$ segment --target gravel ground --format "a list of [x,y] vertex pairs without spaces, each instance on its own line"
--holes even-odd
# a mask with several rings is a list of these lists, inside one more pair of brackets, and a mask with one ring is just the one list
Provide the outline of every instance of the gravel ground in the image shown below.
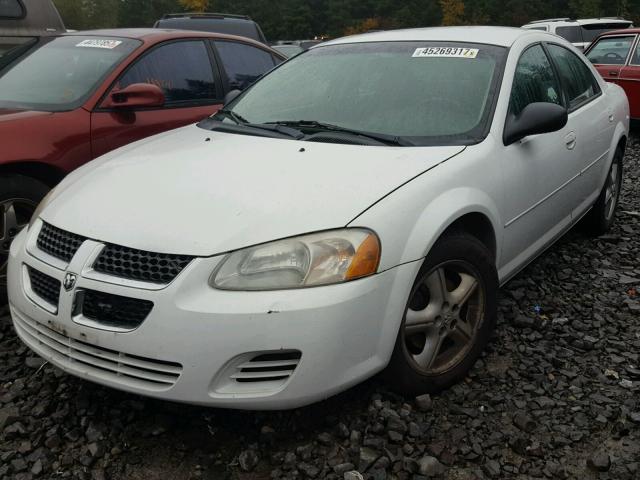
[[626,157],[624,188],[618,221],[610,234],[593,240],[574,230],[505,287],[501,293],[499,323],[495,338],[466,381],[438,396],[402,399],[389,392],[377,378],[325,402],[291,412],[239,412],[170,404],[114,391],[70,377],[35,357],[17,340],[5,312],[0,320],[0,479],[65,478],[100,479],[320,479],[425,479],[433,476],[446,479],[521,478],[640,479],[640,139],[635,138]]

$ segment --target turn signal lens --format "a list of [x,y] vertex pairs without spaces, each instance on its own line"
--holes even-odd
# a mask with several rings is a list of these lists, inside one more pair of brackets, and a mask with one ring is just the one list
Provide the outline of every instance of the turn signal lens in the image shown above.
[[380,244],[377,236],[371,233],[358,248],[345,275],[345,280],[351,280],[367,276],[376,272],[380,261]]

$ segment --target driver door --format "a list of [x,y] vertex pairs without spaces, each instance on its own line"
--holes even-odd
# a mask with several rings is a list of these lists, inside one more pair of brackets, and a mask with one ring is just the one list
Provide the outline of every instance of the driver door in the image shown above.
[[213,56],[204,40],[190,40],[183,41],[173,41],[156,47],[135,61],[114,84],[111,91],[116,91],[137,83],[150,83],[162,88],[166,101],[162,107],[129,109],[110,109],[98,107],[92,114],[92,152],[95,157],[132,142],[155,134],[197,122],[216,112],[222,105],[223,91]]
[[[504,177],[505,192],[503,217],[505,221],[503,256],[505,271],[510,271],[525,263],[567,228],[571,222],[571,213],[576,194],[572,184],[579,172],[574,161],[576,141],[576,133],[570,121],[564,128],[556,132],[530,136],[505,148],[501,160]],[[524,50],[517,64],[511,93],[508,117],[513,116],[517,117],[527,105],[537,102],[553,103],[566,106],[559,80],[545,51],[541,44],[536,44]]]

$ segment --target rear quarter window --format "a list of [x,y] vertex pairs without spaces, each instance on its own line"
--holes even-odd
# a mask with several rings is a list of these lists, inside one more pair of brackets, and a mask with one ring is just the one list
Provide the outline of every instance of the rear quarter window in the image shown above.
[[19,19],[25,17],[25,11],[21,1],[19,0],[0,0],[0,18],[4,18]]

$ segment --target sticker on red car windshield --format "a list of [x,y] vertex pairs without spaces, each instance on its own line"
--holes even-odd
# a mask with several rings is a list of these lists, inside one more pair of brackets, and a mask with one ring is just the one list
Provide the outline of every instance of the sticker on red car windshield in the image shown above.
[[429,47],[425,48],[417,48],[411,57],[418,58],[425,58],[429,57],[434,58],[458,58],[475,59],[479,53],[479,49],[472,48],[450,47]]
[[113,49],[122,44],[122,41],[117,40],[97,39],[87,39],[77,44],[76,47],[100,48],[103,49]]

